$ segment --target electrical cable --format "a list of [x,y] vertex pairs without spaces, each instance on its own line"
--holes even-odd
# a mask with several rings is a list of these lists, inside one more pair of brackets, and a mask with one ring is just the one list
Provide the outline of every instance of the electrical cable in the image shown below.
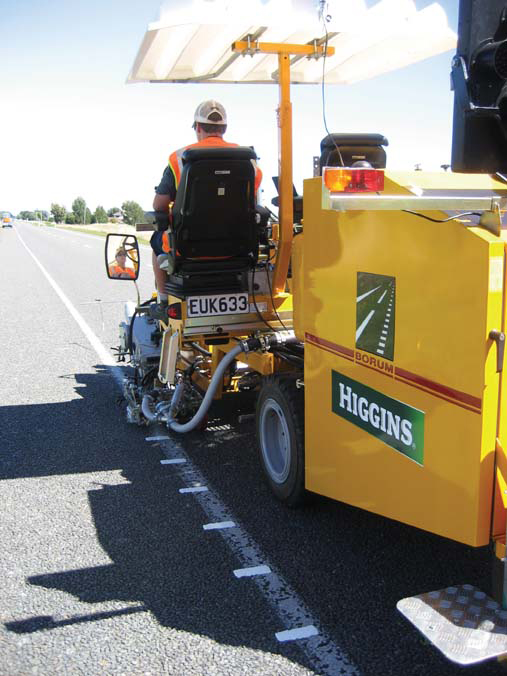
[[255,265],[253,269],[252,280],[252,297],[257,314],[259,318],[271,331],[275,332],[275,330],[267,321],[262,315],[258,308],[255,296],[255,274],[256,268]]
[[324,127],[328,136],[333,143],[340,159],[341,166],[344,167],[344,162],[340,150],[333,137],[330,133],[327,125],[326,114],[325,91],[325,68],[327,56],[328,40],[328,32],[326,22],[332,18],[328,14],[325,18],[323,9],[325,4],[321,2],[320,11],[325,34],[322,79],[321,95],[322,97],[322,110]]
[[445,219],[435,219],[425,215],[419,212],[403,209],[402,211],[425,219],[435,223],[445,223],[450,221],[459,219],[466,216],[475,216],[479,217],[483,214],[476,212],[465,212],[451,216]]
[[150,377],[158,372],[158,366],[154,366],[149,369],[148,370],[143,377],[141,381],[141,386],[145,386],[148,381],[149,377]]
[[267,279],[273,309],[278,320],[285,331],[287,331],[287,329],[281,319],[276,309],[274,304],[274,300],[272,292],[271,282],[269,277],[269,273],[268,266],[267,263],[265,267]]
[[283,360],[300,368],[303,366],[303,359],[294,355],[288,354],[281,350],[276,348],[272,348],[272,352],[278,357]]

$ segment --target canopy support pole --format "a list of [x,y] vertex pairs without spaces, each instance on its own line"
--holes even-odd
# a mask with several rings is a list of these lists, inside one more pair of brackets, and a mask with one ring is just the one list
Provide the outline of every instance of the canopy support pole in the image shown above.
[[250,55],[259,54],[277,54],[279,68],[273,77],[278,79],[279,89],[279,105],[277,110],[278,120],[278,158],[279,180],[279,238],[277,255],[273,277],[272,287],[274,296],[284,293],[290,260],[293,235],[293,176],[292,141],[292,106],[290,98],[291,68],[291,55],[297,55],[303,58],[308,57],[319,58],[325,55],[330,56],[334,54],[334,48],[323,44],[321,40],[305,45],[282,43],[267,43],[247,41],[235,41],[232,45],[232,51]]
[[285,290],[285,287],[290,259],[293,233],[293,165],[292,142],[292,106],[290,98],[290,59],[288,53],[280,53],[278,57],[279,65],[279,106],[277,110],[278,120],[278,160],[279,182],[279,243],[272,285],[274,295],[277,295]]

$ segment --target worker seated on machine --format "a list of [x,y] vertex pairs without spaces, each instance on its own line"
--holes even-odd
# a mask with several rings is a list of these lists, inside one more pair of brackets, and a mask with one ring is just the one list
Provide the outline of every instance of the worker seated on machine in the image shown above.
[[[227,127],[227,118],[225,109],[219,102],[212,100],[202,102],[197,108],[194,115],[193,128],[196,134],[197,142],[183,147],[170,154],[168,165],[164,171],[160,184],[155,188],[156,192],[153,203],[154,212],[162,212],[168,215],[171,222],[171,213],[183,170],[183,155],[188,149],[223,148],[239,148],[237,144],[226,142],[223,137]],[[168,279],[166,271],[160,265],[166,260],[170,247],[167,231],[167,225],[158,221],[158,231],[153,234],[150,242],[153,250],[152,258],[159,305],[167,305],[168,297],[166,287]],[[262,173],[252,158],[255,171],[255,191],[257,194],[262,178]]]

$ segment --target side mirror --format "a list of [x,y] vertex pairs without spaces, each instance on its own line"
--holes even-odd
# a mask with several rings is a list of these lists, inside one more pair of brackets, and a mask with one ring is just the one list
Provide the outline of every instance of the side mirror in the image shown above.
[[119,280],[128,280],[135,281],[139,275],[140,263],[139,248],[137,239],[134,235],[120,234],[108,234],[106,239],[105,252],[105,261],[107,274],[110,279]]

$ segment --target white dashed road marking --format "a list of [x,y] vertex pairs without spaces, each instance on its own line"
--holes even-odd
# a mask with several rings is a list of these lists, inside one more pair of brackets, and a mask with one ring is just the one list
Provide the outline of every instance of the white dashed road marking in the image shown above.
[[235,527],[236,524],[232,521],[223,521],[221,522],[217,522],[205,524],[202,526],[204,530],[216,530]]
[[243,568],[241,569],[237,569],[233,571],[235,577],[239,578],[246,577],[250,577],[258,575],[265,575],[271,573],[271,569],[266,565],[259,565],[259,566]]
[[282,631],[275,634],[276,637],[279,642],[283,642],[306,638],[317,635],[318,631],[315,626],[309,624],[308,626],[296,628],[291,630]]
[[[358,676],[360,672],[323,628],[318,627],[318,623],[304,603],[283,577],[275,571],[260,548],[247,532],[238,525],[230,511],[213,491],[195,493],[194,498],[212,523],[218,523],[230,520],[236,524],[234,528],[217,529],[242,568],[257,568],[259,561],[265,561],[271,572],[270,574],[258,574],[247,578],[257,586],[259,591],[271,606],[276,615],[289,633],[280,632],[281,640],[292,640],[305,639],[298,645],[307,656],[316,672],[323,675]],[[205,478],[195,466],[175,438],[171,438],[170,447],[165,449],[172,454],[187,458],[187,463],[181,467],[175,466],[176,472],[189,483],[202,484],[206,482]]]
[[179,464],[186,463],[186,459],[184,458],[175,458],[171,459],[161,459],[160,464],[166,465]]
[[179,493],[185,494],[188,493],[194,493],[207,492],[208,490],[209,489],[205,486],[195,486],[191,487],[183,488],[179,489]]

